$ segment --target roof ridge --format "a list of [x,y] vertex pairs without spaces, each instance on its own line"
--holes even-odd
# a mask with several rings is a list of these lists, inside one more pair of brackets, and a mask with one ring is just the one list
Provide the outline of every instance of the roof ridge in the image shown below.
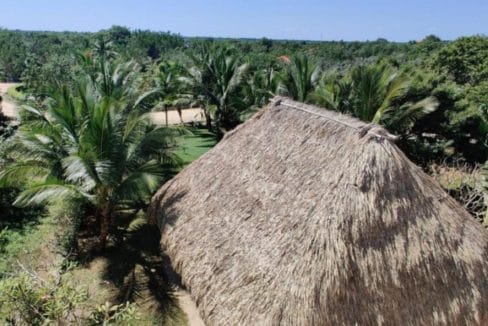
[[382,127],[373,123],[367,123],[361,122],[365,124],[360,127],[355,126],[352,124],[342,120],[337,119],[333,117],[322,114],[309,109],[307,107],[317,108],[317,107],[306,104],[299,103],[295,104],[295,101],[280,96],[276,96],[270,100],[272,105],[277,106],[281,105],[293,109],[305,112],[340,124],[346,127],[356,130],[361,138],[368,134],[382,139],[395,140],[399,137],[390,133]]
[[355,130],[360,130],[361,128],[356,127],[349,123],[318,113],[303,107],[297,106],[299,105],[294,105],[288,102],[281,102],[281,104],[290,108],[295,109],[309,113],[333,121]]

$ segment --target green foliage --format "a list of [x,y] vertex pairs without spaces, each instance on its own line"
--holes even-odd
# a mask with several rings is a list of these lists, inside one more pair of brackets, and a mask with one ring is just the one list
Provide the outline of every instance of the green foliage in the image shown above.
[[282,78],[280,93],[290,97],[301,102],[307,102],[319,80],[321,71],[318,65],[311,60],[305,55],[296,55],[291,58],[291,60],[285,59],[285,62],[287,66],[281,78]]
[[240,116],[242,112],[244,103],[240,98],[240,94],[250,65],[241,62],[241,59],[234,49],[226,47],[216,47],[203,43],[196,53],[191,54],[192,65],[186,69],[186,75],[180,79],[187,85],[189,92],[194,98],[207,112],[207,117],[210,116],[209,111],[211,107],[215,108],[214,113],[216,124],[216,133],[222,133],[221,128],[227,130],[236,126],[240,121]]
[[75,283],[70,274],[59,270],[52,271],[50,275],[44,278],[36,273],[25,270],[13,276],[0,280],[0,322],[11,325],[65,325],[69,324],[84,325],[137,325],[141,317],[137,307],[134,303],[127,302],[117,305],[113,305],[108,302],[97,307],[89,301],[89,294],[86,287]]
[[13,277],[5,278],[0,281],[0,319],[4,323],[16,325],[35,325],[79,323],[81,316],[81,308],[86,304],[87,294],[86,290],[73,284],[68,280],[63,279],[61,274],[57,274],[46,279],[41,278],[40,276],[32,272],[24,271]]
[[55,230],[55,245],[56,251],[69,261],[69,260],[73,260],[77,257],[78,245],[78,237],[82,221],[87,209],[87,205],[83,198],[69,198],[64,200],[59,200],[49,207],[48,213],[51,218],[62,227]]
[[41,108],[26,106],[23,114],[24,122],[12,143],[16,150],[11,153],[14,161],[2,170],[1,177],[5,182],[14,182],[27,178],[31,180],[16,200],[16,204],[25,205],[49,202],[63,198],[83,198],[94,207],[101,224],[101,241],[104,242],[108,234],[112,218],[120,210],[144,207],[151,195],[170,174],[177,161],[172,152],[173,145],[172,137],[180,132],[176,129],[157,128],[152,125],[148,116],[141,111],[142,100],[138,96],[137,88],[133,88],[135,82],[128,71],[131,63],[116,66],[102,58],[100,62],[100,72],[89,80],[78,82],[73,92],[66,87],[52,93]]
[[175,153],[181,158],[182,162],[182,167],[187,165],[194,161],[209,150],[215,146],[216,142],[216,135],[210,132],[201,129],[191,128],[191,134],[183,135],[176,138],[178,144],[178,148]]
[[457,84],[475,84],[484,81],[488,78],[488,37],[480,36],[473,36],[471,37],[462,37],[440,50],[435,57],[432,64],[433,68],[440,72],[445,73],[454,80]]
[[467,88],[466,100],[472,105],[479,108],[488,107],[488,79],[487,81],[483,81],[476,85]]
[[270,98],[277,94],[279,86],[280,81],[280,77],[277,71],[272,67],[255,70],[244,86],[244,94],[246,102],[248,107],[254,107],[259,108],[264,107],[268,103]]
[[329,77],[323,80],[311,97],[315,102],[328,108],[351,114],[366,122],[371,122],[382,125],[388,129],[405,137],[413,127],[416,121],[437,109],[438,103],[434,97],[428,97],[415,102],[406,101],[405,96],[411,84],[410,80],[406,75],[383,64],[371,66],[359,66],[352,69],[347,77],[341,80],[334,80],[334,77]]
[[125,304],[113,305],[107,302],[99,306],[96,309],[92,314],[90,324],[107,326],[110,325],[137,325],[140,318],[136,305],[134,303],[126,302]]
[[38,245],[40,240],[45,238],[47,234],[53,231],[52,226],[43,215],[44,211],[42,207],[19,208],[12,205],[16,197],[19,193],[20,189],[12,187],[0,187],[0,277],[10,272],[16,267],[18,262],[28,260],[39,250]]

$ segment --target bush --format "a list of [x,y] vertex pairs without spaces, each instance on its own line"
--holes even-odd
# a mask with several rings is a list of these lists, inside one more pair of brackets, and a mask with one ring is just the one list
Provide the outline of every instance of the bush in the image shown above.
[[64,280],[60,274],[48,279],[43,279],[34,273],[24,271],[13,277],[6,278],[0,281],[0,320],[4,323],[18,325],[28,325],[65,324],[78,323],[81,317],[82,310],[82,306],[85,305],[88,297],[87,291],[79,286],[75,286],[71,282]]
[[483,174],[482,169],[478,166],[471,166],[468,164],[458,161],[454,161],[453,163],[449,164],[444,163],[440,164],[434,164],[430,166],[430,173],[439,183],[444,189],[448,193],[462,205],[475,219],[481,223],[483,221],[487,208],[485,201],[485,198],[483,184]]
[[69,273],[62,274],[60,268],[47,279],[41,278],[38,274],[25,270],[14,276],[6,278],[0,281],[0,323],[11,325],[81,325],[135,325],[139,319],[139,313],[135,304],[127,302],[117,305],[112,305],[108,303],[95,307],[90,303],[87,289],[79,285],[75,285]]
[[78,236],[80,227],[85,210],[85,203],[82,199],[77,198],[73,198],[64,201],[60,201],[49,207],[49,214],[57,224],[64,226],[56,230],[56,247],[62,256],[70,260],[76,257],[78,249]]
[[140,318],[140,317],[135,304],[127,302],[125,304],[111,305],[108,301],[106,303],[97,307],[90,317],[90,321],[92,325],[135,325]]

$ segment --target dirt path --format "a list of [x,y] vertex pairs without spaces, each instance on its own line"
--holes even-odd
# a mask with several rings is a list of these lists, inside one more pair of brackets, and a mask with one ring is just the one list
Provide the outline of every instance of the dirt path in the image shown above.
[[[6,94],[9,88],[18,86],[18,83],[0,83],[0,95],[3,99],[2,106],[2,112],[7,116],[15,119],[19,117],[18,116],[15,103],[8,100]],[[182,119],[184,123],[199,122],[203,122],[204,120],[203,110],[200,108],[189,108],[187,109],[182,109]],[[165,112],[152,112],[151,115],[152,122],[158,125],[166,125],[166,117]],[[182,122],[178,113],[176,110],[168,110],[168,124],[172,125],[179,124]]]
[[[187,109],[182,109],[182,118],[184,123],[199,122],[203,122],[204,120],[203,110],[200,108],[189,108]],[[159,125],[165,125],[166,121],[166,117],[165,112],[151,112],[151,118],[154,124]],[[181,120],[177,110],[168,110],[168,124],[172,125],[181,123]]]
[[186,314],[188,321],[188,326],[205,326],[204,322],[200,316],[196,306],[194,302],[191,298],[188,292],[180,288],[176,293],[176,297],[178,298],[179,304],[180,309]]
[[19,85],[18,83],[0,83],[0,97],[1,95],[3,99],[2,106],[2,112],[7,116],[15,119],[18,117],[16,109],[16,105],[8,100],[5,95],[6,94],[8,89],[12,87],[15,87]]

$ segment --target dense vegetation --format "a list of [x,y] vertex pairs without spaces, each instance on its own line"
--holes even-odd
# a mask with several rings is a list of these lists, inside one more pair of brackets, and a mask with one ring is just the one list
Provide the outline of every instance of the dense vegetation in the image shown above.
[[[0,209],[7,214],[0,217],[0,252],[8,257],[18,257],[18,247],[9,251],[9,245],[20,236],[15,230],[28,230],[40,220],[61,221],[65,227],[58,242],[64,257],[81,261],[126,243],[134,220],[140,219],[153,192],[184,165],[190,162],[268,101],[273,95],[282,95],[354,116],[364,121],[379,124],[398,136],[398,144],[411,159],[440,180],[441,184],[480,220],[486,210],[479,166],[488,160],[488,38],[483,36],[464,37],[448,43],[430,35],[420,42],[396,43],[381,39],[369,42],[306,42],[269,40],[189,39],[175,34],[138,31],[116,26],[97,33],[28,32],[0,30],[0,80],[22,82],[21,120],[17,131],[0,113],[1,148],[0,163]],[[134,317],[133,307],[120,300],[115,308],[101,306],[91,316],[77,316],[78,311],[58,307],[59,301],[66,300],[73,307],[86,304],[85,293],[61,279],[35,287],[39,277],[24,270],[0,284],[0,291],[7,299],[0,301],[0,318],[39,325],[53,319],[63,323],[82,318],[108,320]],[[201,129],[152,125],[148,112],[179,109],[197,105],[205,111],[206,123]],[[40,307],[22,316],[16,301]],[[7,275],[15,271],[9,259],[0,265],[0,275]],[[195,152],[187,153],[184,143],[201,147]],[[448,179],[438,171],[446,171],[460,178]],[[53,293],[52,301],[41,299],[49,290]],[[92,239],[93,249],[87,255],[88,239]]]

